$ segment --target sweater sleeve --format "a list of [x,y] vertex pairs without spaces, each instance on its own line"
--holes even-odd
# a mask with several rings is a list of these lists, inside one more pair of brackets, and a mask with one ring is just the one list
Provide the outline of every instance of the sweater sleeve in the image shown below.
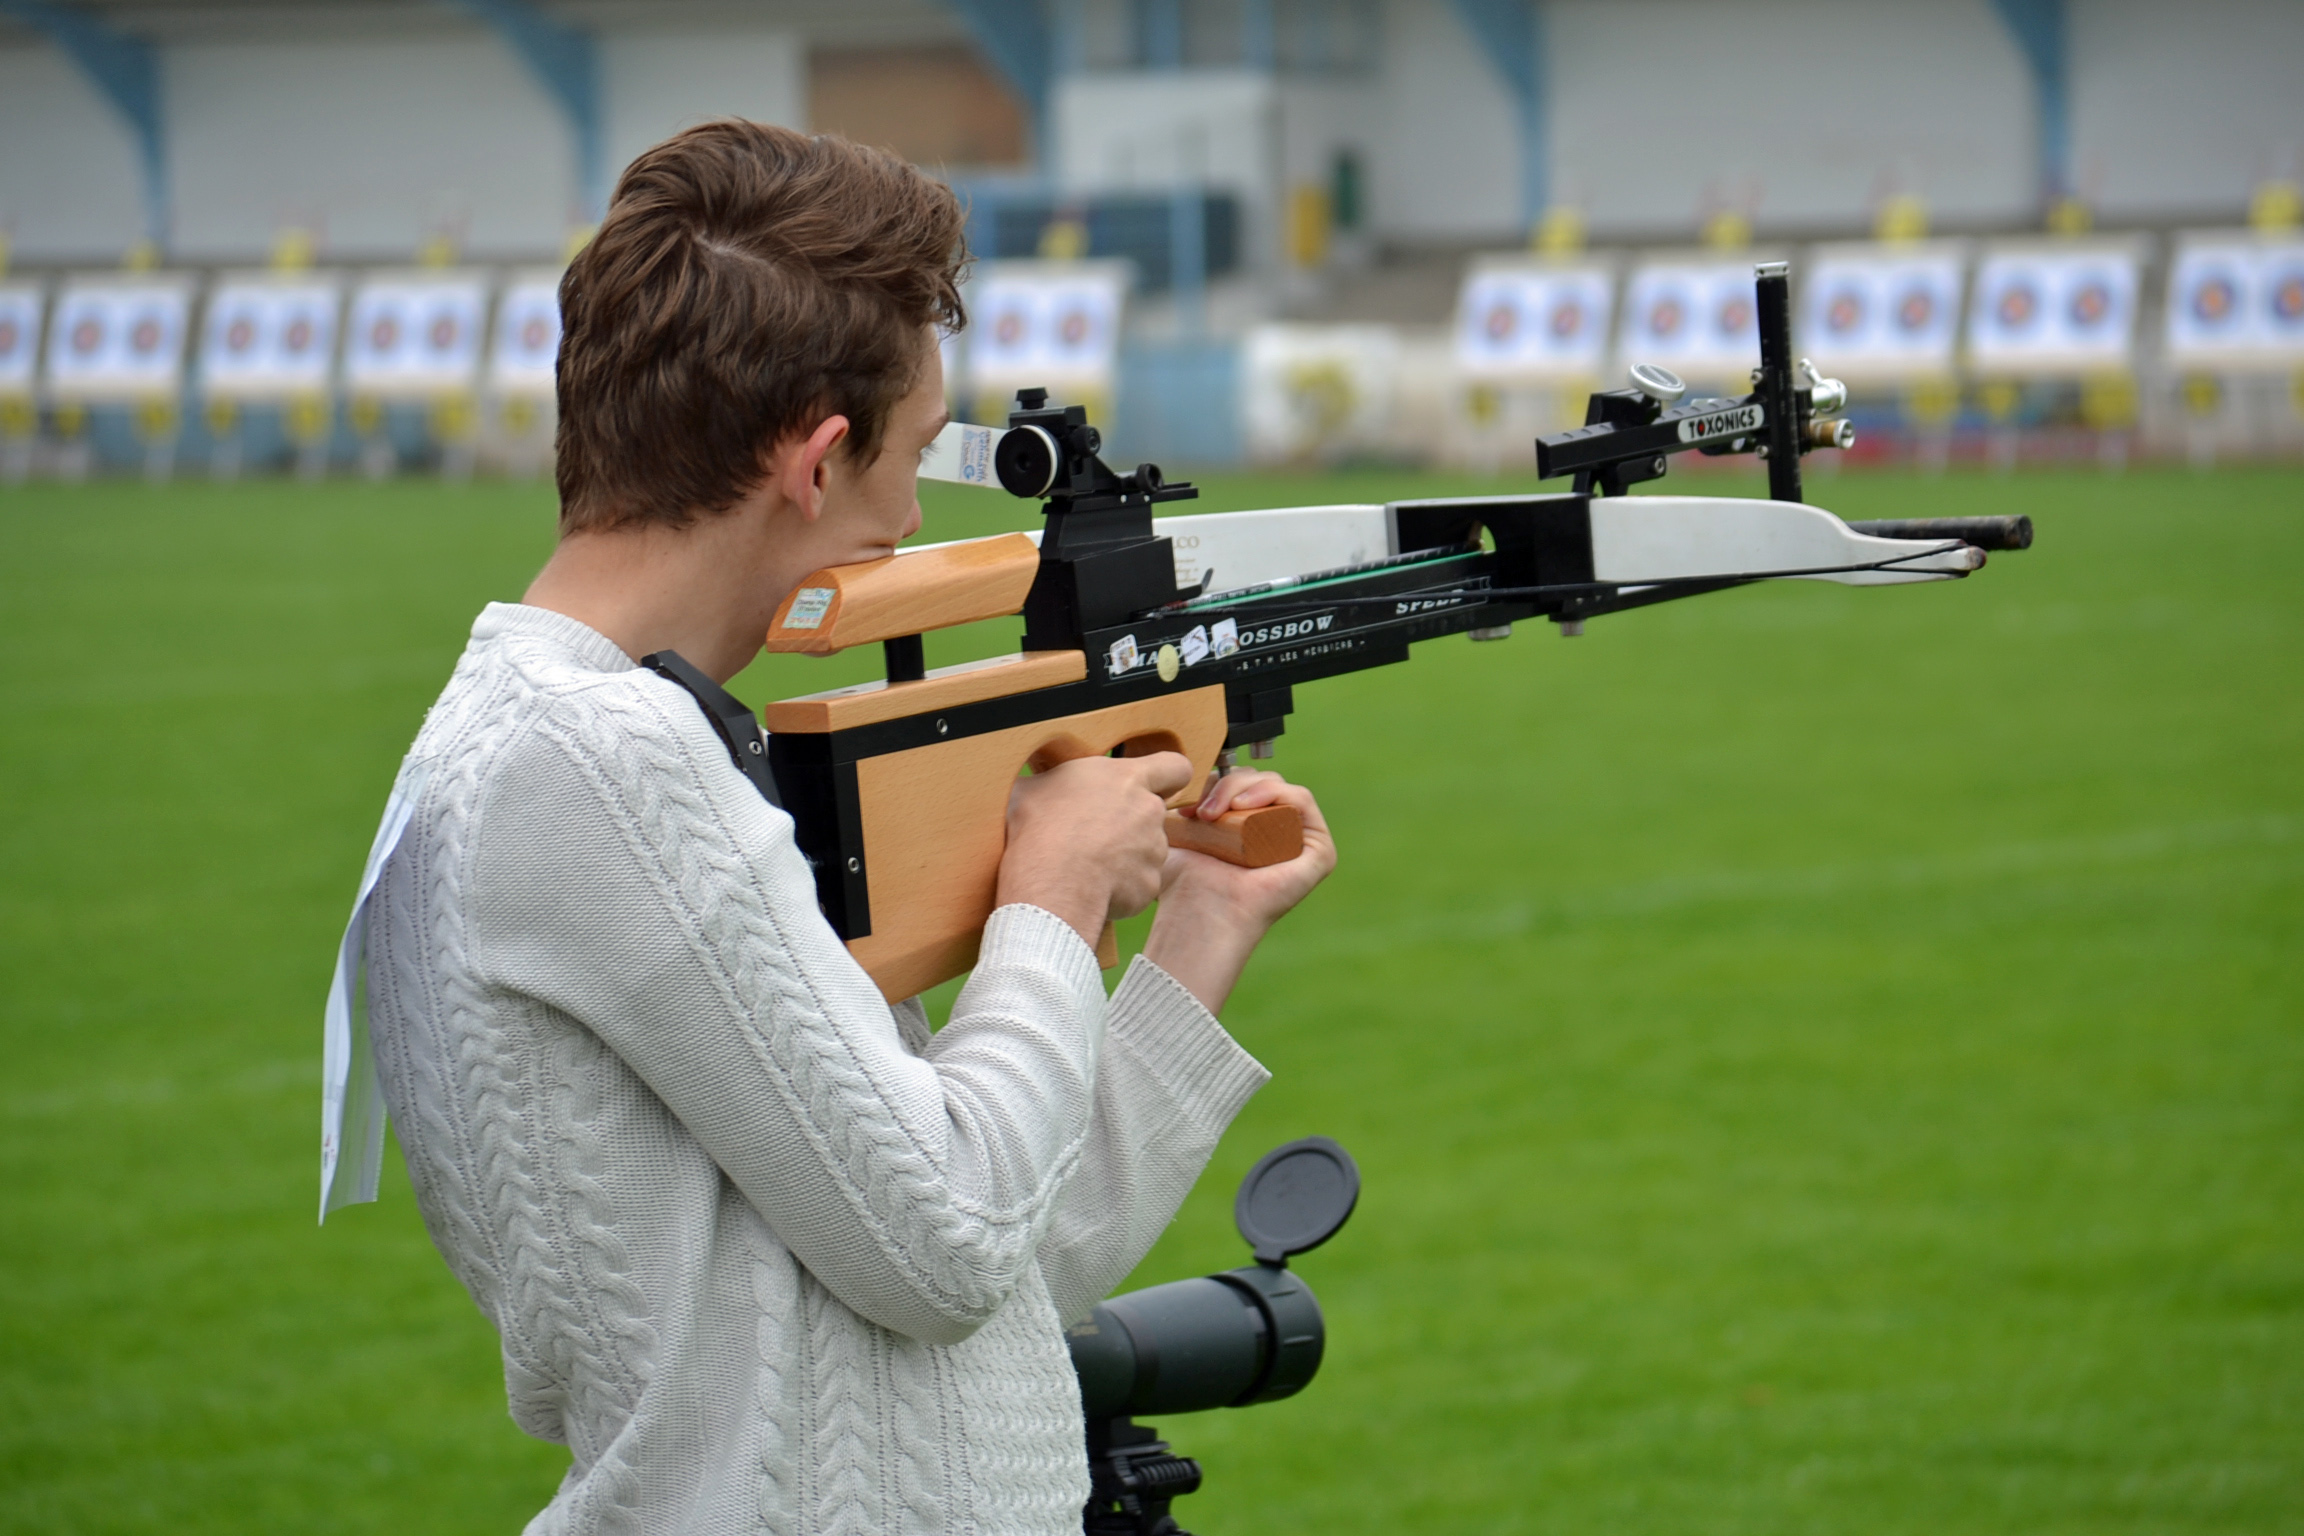
[[1003,907],[987,926],[978,967],[927,1055],[906,1050],[894,1013],[816,911],[813,880],[784,817],[741,778],[698,711],[646,674],[627,674],[550,706],[489,775],[471,857],[474,963],[488,984],[537,999],[595,1032],[663,1101],[800,1261],[852,1311],[932,1344],[958,1342],[993,1315],[1029,1271],[1087,1138],[1106,1001],[1092,951],[1065,922],[1035,907]]
[[1081,1319],[1134,1269],[1175,1216],[1232,1119],[1270,1074],[1238,1045],[1191,993],[1156,964],[1138,956],[1114,993],[1094,1088],[1094,1110],[1086,1145],[1040,1251],[1040,1267],[1058,1314],[1067,1325]]

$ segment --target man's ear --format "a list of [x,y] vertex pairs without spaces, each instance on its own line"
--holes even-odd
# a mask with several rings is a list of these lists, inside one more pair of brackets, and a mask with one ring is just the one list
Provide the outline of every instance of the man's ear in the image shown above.
[[796,507],[807,521],[815,521],[822,513],[830,476],[825,462],[833,449],[849,435],[851,423],[845,415],[828,416],[804,441],[787,442],[771,475],[784,497]]

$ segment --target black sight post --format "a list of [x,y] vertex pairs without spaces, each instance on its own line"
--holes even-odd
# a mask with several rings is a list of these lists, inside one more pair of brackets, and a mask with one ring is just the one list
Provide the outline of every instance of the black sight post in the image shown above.
[[1756,313],[1761,363],[1757,392],[1766,414],[1767,463],[1772,500],[1795,502],[1802,501],[1801,453],[1804,445],[1805,418],[1796,399],[1791,343],[1788,262],[1767,262],[1757,266],[1755,286]]
[[1622,496],[1635,484],[1663,477],[1672,454],[1693,450],[1712,457],[1759,452],[1767,464],[1772,499],[1795,502],[1802,500],[1801,454],[1815,447],[1850,447],[1854,434],[1846,420],[1812,420],[1839,411],[1847,398],[1844,384],[1818,376],[1806,360],[1793,357],[1788,262],[1766,262],[1755,267],[1754,311],[1761,365],[1752,375],[1752,393],[1739,397],[1687,397],[1687,385],[1666,369],[1642,362],[1631,367],[1631,387],[1593,393],[1584,425],[1535,439],[1539,479],[1573,475],[1575,495]]

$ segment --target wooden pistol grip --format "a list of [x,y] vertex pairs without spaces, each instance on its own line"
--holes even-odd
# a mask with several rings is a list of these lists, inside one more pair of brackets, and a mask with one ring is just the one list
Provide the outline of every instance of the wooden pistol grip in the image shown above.
[[857,800],[869,887],[870,933],[849,942],[849,949],[888,999],[914,995],[973,968],[984,925],[994,909],[1009,795],[1021,769],[1114,750],[1178,749],[1193,762],[1195,790],[1212,766],[1228,729],[1223,687],[1213,685],[864,758],[855,764]]
[[1295,859],[1303,850],[1303,826],[1300,812],[1293,806],[1278,804],[1251,809],[1230,811],[1211,823],[1182,811],[1171,811],[1166,820],[1167,839],[1171,847],[1204,853],[1241,867],[1259,868]]

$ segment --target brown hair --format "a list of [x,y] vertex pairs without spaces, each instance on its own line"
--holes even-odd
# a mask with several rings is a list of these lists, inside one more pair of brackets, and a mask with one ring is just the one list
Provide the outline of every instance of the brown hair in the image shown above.
[[768,454],[833,413],[851,419],[845,451],[862,463],[877,456],[891,406],[913,387],[925,358],[925,327],[962,325],[963,215],[952,192],[890,154],[836,138],[732,119],[694,127],[645,152],[624,171],[598,234],[575,258],[559,286],[564,328],[557,363],[557,473],[563,534],[647,523],[686,526],[698,511],[725,511],[760,480]]

